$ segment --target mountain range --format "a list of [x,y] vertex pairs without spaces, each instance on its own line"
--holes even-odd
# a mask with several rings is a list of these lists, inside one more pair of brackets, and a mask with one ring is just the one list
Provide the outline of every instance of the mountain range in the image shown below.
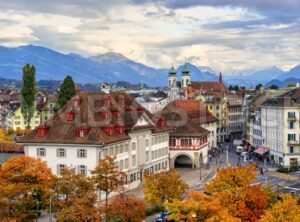
[[[142,83],[151,86],[167,86],[168,68],[154,68],[134,61],[127,58],[123,55],[119,53],[115,53],[111,52],[91,57],[84,57],[80,55],[72,53],[68,54],[64,54],[45,47],[32,45],[15,47],[8,47],[0,46],[0,78],[20,80],[22,75],[22,67],[27,63],[36,65],[36,76],[37,80],[62,80],[67,75],[71,75],[77,83],[113,82],[122,81],[126,81],[134,84],[138,84]],[[289,71],[285,72],[275,66],[260,70],[247,70],[236,73],[226,74],[222,76],[227,85],[233,85],[254,86],[259,83],[266,84],[272,80],[278,80],[277,84],[285,84],[285,79],[294,78],[293,81],[300,81],[300,64]],[[198,66],[188,63],[192,81],[216,81],[218,78],[217,73],[207,66]],[[182,65],[177,68],[178,77],[184,65]]]

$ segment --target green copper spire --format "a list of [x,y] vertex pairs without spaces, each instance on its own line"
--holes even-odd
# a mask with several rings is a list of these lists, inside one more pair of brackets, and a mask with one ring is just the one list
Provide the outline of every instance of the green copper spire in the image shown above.
[[182,75],[189,75],[190,69],[189,71],[188,64],[189,63],[185,63],[185,64],[182,70]]
[[169,70],[169,76],[171,76],[176,75],[176,71],[173,65],[172,66]]

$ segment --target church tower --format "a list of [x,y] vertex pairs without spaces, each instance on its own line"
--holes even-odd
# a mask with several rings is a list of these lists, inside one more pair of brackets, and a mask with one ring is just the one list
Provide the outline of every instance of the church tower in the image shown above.
[[182,70],[182,78],[181,87],[186,88],[184,87],[188,87],[191,83],[190,78],[190,74],[189,74],[190,72],[188,66],[188,65],[186,62]]
[[220,71],[219,76],[219,83],[223,83],[222,74]]
[[177,85],[177,75],[176,71],[173,66],[173,64],[169,71],[168,81],[168,85],[170,89],[171,88]]

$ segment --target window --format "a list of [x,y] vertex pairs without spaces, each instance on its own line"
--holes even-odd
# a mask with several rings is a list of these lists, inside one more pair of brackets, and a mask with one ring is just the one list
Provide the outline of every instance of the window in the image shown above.
[[125,152],[128,152],[128,144],[125,144]]
[[295,141],[296,137],[295,139],[295,134],[288,134],[288,141]]
[[290,153],[294,153],[294,147],[292,146],[290,146]]
[[192,143],[191,139],[185,138],[187,139],[181,139],[181,146],[191,146],[192,144]]
[[45,156],[46,156],[46,149],[44,148],[37,148],[37,156],[42,156],[40,157]]
[[289,129],[294,129],[294,122],[290,122],[289,127]]
[[62,170],[66,168],[66,165],[64,164],[58,164],[57,167],[57,175],[61,175],[62,171]]
[[152,160],[156,159],[154,157],[154,151],[151,152]]
[[129,165],[129,162],[127,157],[125,160],[125,169],[128,169]]
[[77,172],[83,175],[86,175],[87,173],[87,166],[85,165],[81,165],[77,166]]
[[149,151],[146,151],[146,162],[150,161],[149,160]]
[[169,146],[176,146],[176,139],[174,138],[170,138],[169,142]]
[[134,141],[132,144],[132,150],[136,150],[136,143]]
[[20,125],[20,121],[15,121],[15,125]]
[[115,146],[115,150],[114,154],[117,155],[119,152],[119,147],[117,146]]
[[149,145],[149,139],[146,139],[146,147],[150,146]]
[[78,149],[77,152],[77,157],[82,158],[83,158],[87,157],[87,153],[86,149]]
[[109,149],[109,155],[112,156],[113,155],[114,149],[115,148],[111,147]]
[[295,118],[295,112],[288,112],[288,118]]
[[65,157],[66,155],[66,149],[62,148],[58,148],[57,151],[57,157]]
[[133,167],[136,166],[136,155],[133,155],[132,158],[132,165]]
[[120,145],[120,151],[119,149],[120,153],[122,153],[124,152],[124,145]]

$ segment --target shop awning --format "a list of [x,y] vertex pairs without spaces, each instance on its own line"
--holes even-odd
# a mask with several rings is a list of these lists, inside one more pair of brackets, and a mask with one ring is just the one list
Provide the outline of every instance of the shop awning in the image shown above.
[[260,147],[256,149],[255,148],[254,152],[260,155],[263,155],[267,152],[269,152],[269,149],[264,147]]

